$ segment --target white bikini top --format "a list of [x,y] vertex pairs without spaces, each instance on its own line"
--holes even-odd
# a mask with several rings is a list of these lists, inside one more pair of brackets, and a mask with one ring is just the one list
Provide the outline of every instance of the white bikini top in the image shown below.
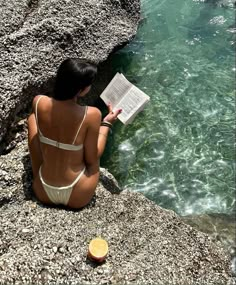
[[77,145],[75,145],[75,142],[81,128],[86,116],[88,107],[86,105],[84,116],[82,121],[78,129],[72,144],[67,144],[56,141],[46,137],[43,135],[39,127],[38,120],[38,116],[37,112],[38,104],[40,100],[43,96],[40,96],[36,103],[35,113],[37,126],[38,127],[39,139],[41,143],[47,144],[58,148],[61,149],[75,151],[81,150],[83,148],[83,144]]

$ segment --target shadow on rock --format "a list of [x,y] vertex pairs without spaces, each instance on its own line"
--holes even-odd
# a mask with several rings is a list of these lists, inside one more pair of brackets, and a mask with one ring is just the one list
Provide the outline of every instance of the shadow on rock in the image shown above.
[[24,200],[36,200],[36,198],[34,195],[32,185],[33,179],[33,175],[31,165],[30,158],[29,154],[27,154],[23,156],[22,161],[24,168],[24,170],[22,176],[22,181],[24,196]]

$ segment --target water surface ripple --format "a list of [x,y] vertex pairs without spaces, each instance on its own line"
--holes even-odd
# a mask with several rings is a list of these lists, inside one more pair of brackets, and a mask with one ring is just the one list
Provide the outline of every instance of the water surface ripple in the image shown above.
[[161,206],[172,209],[182,215],[208,213],[214,212],[223,213],[232,213],[235,204],[234,191],[235,187],[234,180],[235,165],[234,156],[234,114],[235,110],[234,91],[235,66],[234,53],[234,40],[235,33],[233,4],[228,0],[226,5],[217,5],[217,1],[210,1],[206,4],[202,1],[168,0],[142,0],[142,13],[143,19],[135,39],[126,47],[113,56],[114,73],[118,71],[123,72],[127,78],[151,97],[151,102],[132,124],[124,127],[120,122],[116,126],[101,164],[110,170],[124,188],[131,188],[135,191],[141,192]]

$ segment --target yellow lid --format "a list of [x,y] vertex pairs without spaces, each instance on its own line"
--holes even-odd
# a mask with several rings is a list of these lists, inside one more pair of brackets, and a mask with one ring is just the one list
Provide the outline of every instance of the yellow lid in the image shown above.
[[96,238],[92,240],[89,245],[89,253],[93,256],[91,257],[98,258],[102,258],[106,256],[108,252],[108,244],[104,239],[98,238]]

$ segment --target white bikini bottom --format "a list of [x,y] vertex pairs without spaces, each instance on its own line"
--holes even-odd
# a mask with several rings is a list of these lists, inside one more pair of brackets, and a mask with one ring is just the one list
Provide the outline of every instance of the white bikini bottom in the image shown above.
[[41,168],[40,166],[39,172],[39,176],[44,189],[48,196],[51,202],[58,205],[59,204],[67,205],[69,200],[74,186],[80,179],[84,173],[85,172],[85,168],[81,171],[74,181],[70,185],[66,186],[59,187],[50,185],[45,182],[42,177]]

